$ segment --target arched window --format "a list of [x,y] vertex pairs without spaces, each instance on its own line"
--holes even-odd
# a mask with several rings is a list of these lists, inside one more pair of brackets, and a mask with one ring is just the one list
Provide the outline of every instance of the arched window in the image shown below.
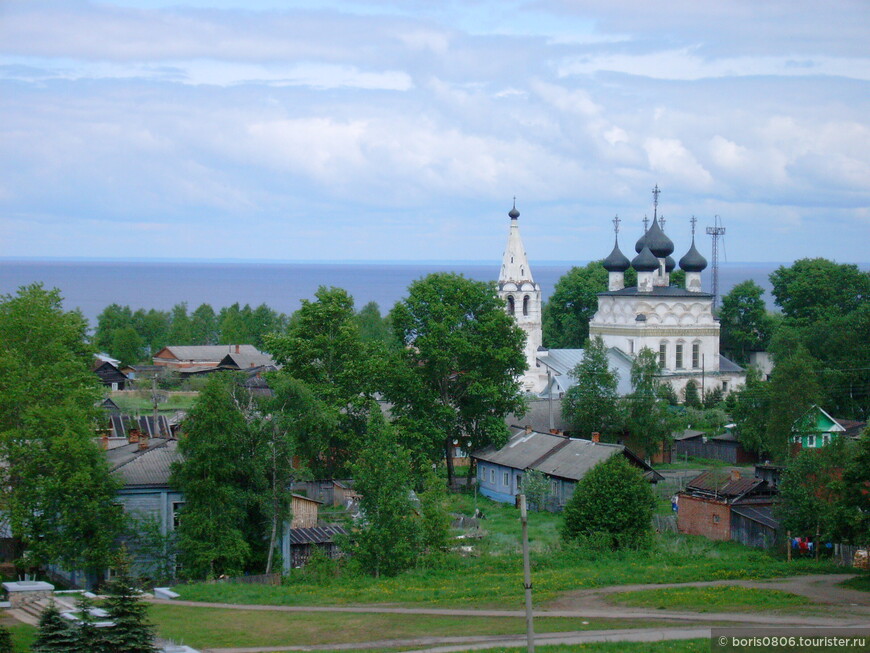
[[515,304],[514,299],[512,295],[508,295],[507,300],[508,314],[513,315],[515,314]]
[[523,299],[523,315],[525,316],[529,316],[530,298],[527,294]]

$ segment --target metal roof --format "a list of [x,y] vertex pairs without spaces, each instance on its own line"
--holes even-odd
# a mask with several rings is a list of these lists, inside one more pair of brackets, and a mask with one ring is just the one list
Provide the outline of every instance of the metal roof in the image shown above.
[[607,291],[598,293],[598,296],[633,296],[637,295],[647,297],[651,296],[670,297],[683,297],[712,298],[712,294],[701,292],[691,292],[683,288],[675,286],[654,286],[652,290],[647,292],[641,292],[635,287],[627,287],[617,291]]
[[568,441],[568,437],[533,431],[529,433],[521,430],[512,436],[505,446],[497,450],[493,447],[488,447],[473,454],[476,459],[507,467],[524,470],[549,452],[558,445]]
[[743,368],[725,357],[719,353],[719,372],[742,372]]
[[347,531],[342,526],[326,526],[322,527],[298,528],[289,529],[289,539],[291,544],[315,544],[328,543],[332,542],[335,535],[347,535]]
[[621,453],[624,448],[622,445],[603,443],[595,443],[588,440],[571,439],[562,447],[536,464],[532,468],[549,475],[576,481],[581,479],[590,469],[600,462],[604,461],[616,454]]
[[139,451],[138,444],[126,445],[107,452],[111,468],[111,474],[122,481],[125,487],[134,486],[168,486],[172,463],[180,459],[180,454],[177,450],[177,440],[151,439],[147,450]]
[[737,497],[753,490],[766,483],[761,479],[750,477],[741,477],[733,480],[730,470],[710,470],[703,473],[688,483],[686,489],[713,493],[725,497]]
[[214,345],[192,346],[168,346],[156,353],[168,352],[177,359],[183,361],[209,361],[217,362],[224,358],[228,353],[235,353],[238,347],[238,354],[256,355],[260,353],[255,346],[246,344],[240,345]]

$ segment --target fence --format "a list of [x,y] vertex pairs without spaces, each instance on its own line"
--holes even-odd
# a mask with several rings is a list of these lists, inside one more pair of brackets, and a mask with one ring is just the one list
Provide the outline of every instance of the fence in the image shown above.
[[677,519],[675,515],[662,515],[654,514],[652,521],[655,532],[677,532]]

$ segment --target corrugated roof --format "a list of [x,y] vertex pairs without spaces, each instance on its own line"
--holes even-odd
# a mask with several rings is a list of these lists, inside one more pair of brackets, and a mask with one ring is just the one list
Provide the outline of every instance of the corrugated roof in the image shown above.
[[536,464],[532,468],[551,476],[555,476],[571,480],[579,480],[593,467],[600,462],[604,461],[617,454],[621,453],[624,447],[620,445],[605,443],[594,443],[588,440],[572,439],[559,449]]
[[779,528],[779,522],[773,515],[772,506],[758,506],[738,505],[732,507],[732,512],[737,514],[775,530]]
[[346,535],[347,531],[342,526],[326,526],[324,527],[299,528],[289,529],[289,539],[291,544],[315,544],[328,543],[333,541],[334,536],[339,535]]
[[172,463],[180,459],[180,455],[177,449],[177,440],[149,440],[149,449],[145,451],[129,451],[133,447],[138,448],[138,444],[128,445],[107,452],[111,466],[113,457],[120,462],[115,464],[112,468],[111,474],[121,480],[125,486],[168,486]]
[[492,447],[474,453],[475,458],[507,467],[523,470],[549,452],[557,445],[566,441],[567,437],[534,431],[528,434],[523,430],[519,430],[508,442],[505,446],[497,450]]
[[161,350],[170,352],[176,359],[184,361],[201,361],[218,362],[230,353],[235,353],[237,348],[239,354],[256,355],[261,353],[252,345],[242,344],[244,345],[215,345],[193,346],[168,346]]
[[714,493],[724,497],[737,497],[750,491],[765,483],[762,479],[751,477],[741,477],[737,479],[732,478],[729,470],[710,470],[698,476],[687,484],[687,490],[697,490]]

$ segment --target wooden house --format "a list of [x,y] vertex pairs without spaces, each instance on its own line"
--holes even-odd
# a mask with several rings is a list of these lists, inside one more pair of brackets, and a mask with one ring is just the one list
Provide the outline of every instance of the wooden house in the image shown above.
[[128,380],[127,377],[116,365],[109,361],[97,359],[94,364],[93,371],[100,379],[101,383],[113,391],[124,390]]
[[861,432],[866,428],[867,423],[853,420],[833,417],[818,405],[813,405],[808,411],[795,422],[792,431],[792,442],[798,450],[820,448],[841,437],[854,439],[860,436]]
[[561,435],[539,432],[526,427],[517,431],[502,449],[488,447],[473,454],[472,458],[477,461],[477,482],[481,493],[496,501],[514,503],[521,490],[523,476],[527,470],[536,470],[546,475],[551,484],[551,494],[548,509],[561,510],[570,498],[578,481],[595,465],[615,455],[622,455],[642,472],[649,481],[656,482],[664,478],[623,445],[571,438]]
[[776,500],[776,492],[765,480],[756,477],[744,478],[738,470],[711,470],[703,473],[688,483],[685,489],[677,494],[677,524],[679,532],[696,535],[701,535],[714,540],[737,540],[753,546],[772,546],[776,538],[776,526],[771,509]]

